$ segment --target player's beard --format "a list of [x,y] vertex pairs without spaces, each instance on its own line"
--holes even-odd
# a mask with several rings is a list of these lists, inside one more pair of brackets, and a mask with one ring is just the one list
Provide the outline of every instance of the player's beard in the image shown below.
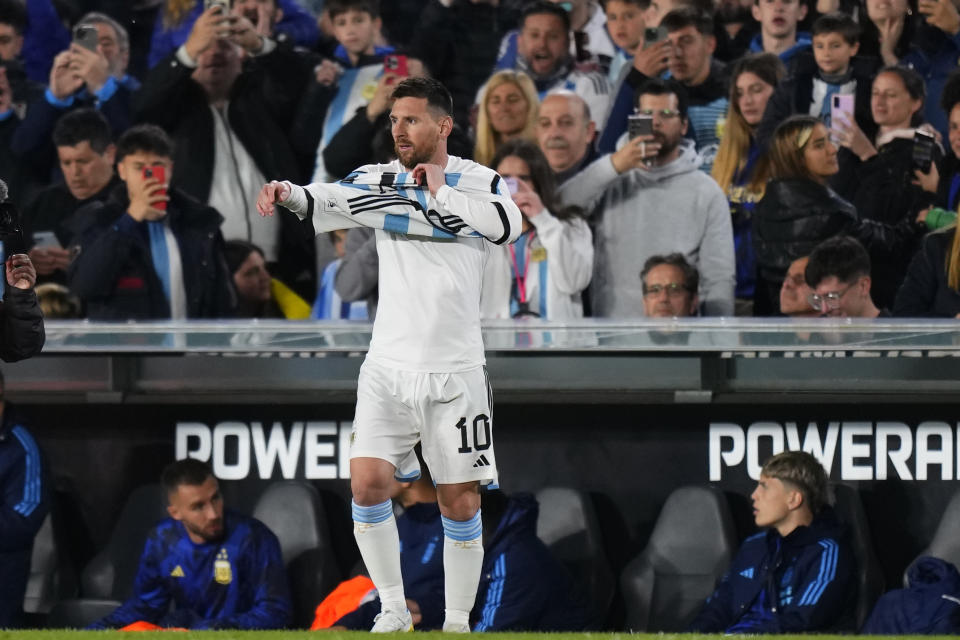
[[660,143],[661,146],[657,154],[658,160],[662,160],[676,149],[679,144],[681,136],[668,136],[659,131],[655,131],[654,134],[655,141]]
[[433,156],[436,151],[439,144],[439,136],[436,139],[421,146],[415,145],[410,139],[403,139],[405,143],[411,145],[412,148],[403,155],[400,151],[399,146],[395,139],[394,150],[396,155],[402,165],[408,169],[412,169],[422,163],[428,163],[432,160]]

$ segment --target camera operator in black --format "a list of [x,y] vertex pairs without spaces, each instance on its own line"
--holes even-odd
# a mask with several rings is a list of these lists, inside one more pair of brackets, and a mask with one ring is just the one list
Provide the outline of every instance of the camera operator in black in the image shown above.
[[0,304],[0,359],[6,362],[13,362],[28,358],[39,353],[45,341],[43,318],[34,288],[37,275],[30,258],[23,252],[24,245],[17,208],[8,198],[8,188],[4,181],[0,179],[0,238],[8,255],[5,262],[5,286],[2,304]]

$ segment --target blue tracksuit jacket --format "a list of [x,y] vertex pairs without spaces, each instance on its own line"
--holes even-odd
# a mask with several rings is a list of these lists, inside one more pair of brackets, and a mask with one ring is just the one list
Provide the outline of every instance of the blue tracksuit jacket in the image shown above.
[[33,541],[48,512],[48,487],[44,477],[44,469],[39,448],[31,435],[11,414],[11,409],[8,404],[0,429],[0,489],[2,496],[0,503],[0,629],[16,626],[21,611],[29,572]]
[[784,538],[774,529],[751,536],[742,544],[730,568],[691,625],[690,631],[758,634],[831,630],[852,623],[852,609],[856,587],[854,560],[843,530],[830,507],[825,507],[809,527],[799,527]]
[[277,537],[258,520],[227,511],[225,515],[224,539],[215,543],[194,544],[189,538],[182,524],[170,518],[163,520],[148,537],[134,584],[134,594],[113,613],[88,628],[95,629],[119,628],[140,620],[166,627],[183,627],[195,629],[277,629],[289,625],[292,608],[286,574]]
[[879,599],[860,633],[874,635],[897,635],[920,634],[951,635],[960,634],[960,575],[956,567],[939,558],[926,556],[917,560],[908,572],[909,588],[889,591]]

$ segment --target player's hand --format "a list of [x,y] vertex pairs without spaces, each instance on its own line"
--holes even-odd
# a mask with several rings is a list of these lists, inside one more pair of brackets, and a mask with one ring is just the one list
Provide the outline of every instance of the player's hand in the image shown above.
[[230,36],[230,17],[222,13],[220,6],[214,5],[202,13],[195,22],[188,38],[184,45],[187,53],[191,59],[195,60],[219,38],[226,38]]
[[523,181],[517,179],[517,192],[511,197],[520,210],[528,219],[532,219],[541,214],[544,210],[544,206],[542,201],[538,194]]
[[633,63],[633,67],[641,73],[648,77],[657,77],[667,69],[672,51],[672,46],[669,40],[664,40],[647,48],[638,50],[634,57]]
[[951,0],[919,0],[918,7],[918,12],[925,15],[927,23],[943,31],[949,35],[954,35],[960,32],[960,13]]
[[36,284],[37,273],[28,255],[24,254],[12,254],[6,261],[6,279],[8,284],[19,289],[26,290],[31,288]]
[[261,216],[273,216],[276,203],[286,201],[291,196],[291,190],[288,184],[284,182],[272,181],[263,186],[257,198],[257,209]]
[[61,100],[65,99],[71,95],[83,85],[84,81],[72,63],[73,56],[69,49],[58,54],[54,59],[51,69],[49,79],[49,88],[51,92],[57,99]]
[[70,48],[71,60],[71,67],[84,82],[89,92],[94,93],[103,87],[110,77],[109,64],[106,58],[98,51],[93,51],[73,43]]
[[27,253],[34,265],[36,272],[40,275],[49,275],[58,270],[65,270],[69,267],[70,259],[70,251],[59,247],[35,247]]
[[167,185],[160,182],[155,176],[138,183],[128,181],[128,187],[131,192],[130,202],[127,211],[130,216],[139,222],[160,220],[166,216],[166,210],[159,209],[156,205],[165,202],[169,202],[169,196],[162,192],[167,189]]
[[646,169],[648,161],[658,155],[662,144],[656,141],[655,135],[640,135],[630,140],[610,157],[616,171],[621,174],[628,170],[635,168]]
[[412,175],[416,182],[422,186],[425,183],[432,196],[436,197],[439,188],[446,184],[446,180],[442,168],[435,164],[428,164],[422,163],[415,166],[412,172]]

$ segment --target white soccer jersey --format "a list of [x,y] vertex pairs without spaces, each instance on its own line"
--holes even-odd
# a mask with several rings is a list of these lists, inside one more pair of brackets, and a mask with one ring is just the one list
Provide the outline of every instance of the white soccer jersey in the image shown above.
[[447,185],[440,188],[435,199],[426,188],[416,188],[399,162],[362,167],[339,183],[294,187],[289,201],[281,203],[302,218],[312,216],[316,233],[357,226],[375,227],[379,262],[379,305],[368,356],[370,360],[394,369],[434,373],[465,371],[485,363],[480,327],[480,294],[489,241],[498,244],[515,241],[521,230],[521,215],[496,172],[468,160],[449,155],[445,169]]

